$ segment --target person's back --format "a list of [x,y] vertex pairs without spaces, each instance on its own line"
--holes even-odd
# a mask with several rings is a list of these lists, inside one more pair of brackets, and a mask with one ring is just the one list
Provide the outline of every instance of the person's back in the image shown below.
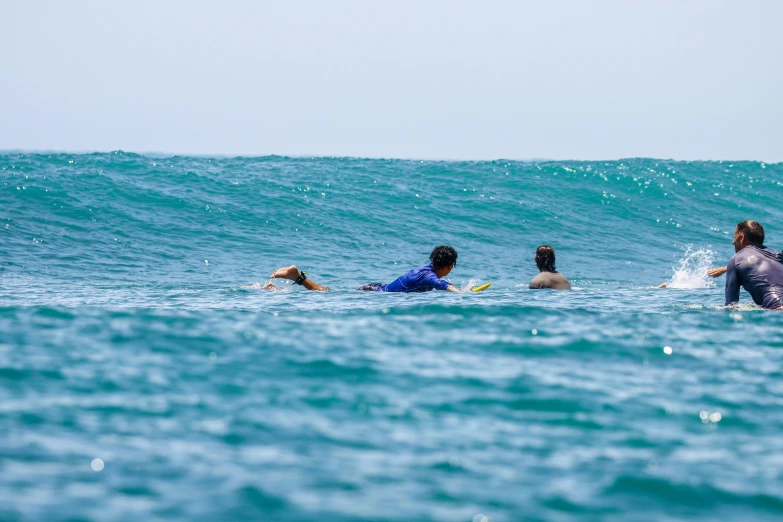
[[565,276],[558,272],[550,272],[544,271],[535,276],[530,282],[530,289],[545,289],[566,290],[570,290],[571,288],[570,284]]
[[529,285],[531,289],[541,289],[570,290],[571,286],[566,277],[557,271],[555,267],[555,253],[553,248],[548,245],[543,245],[538,247],[536,252],[535,261],[540,273],[532,279]]
[[381,285],[379,291],[390,292],[424,292],[434,290],[446,290],[451,283],[438,277],[434,268],[431,264],[419,267],[412,270],[387,285]]
[[748,292],[756,304],[766,309],[777,309],[783,307],[783,256],[776,251],[762,245],[755,245],[751,244],[744,247],[731,258],[727,266],[726,297],[726,305],[738,302],[740,286]]

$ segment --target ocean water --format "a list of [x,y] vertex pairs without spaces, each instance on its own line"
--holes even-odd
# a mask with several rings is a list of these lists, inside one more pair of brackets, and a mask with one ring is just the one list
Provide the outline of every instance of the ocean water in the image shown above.
[[[783,314],[761,311],[744,291],[740,308],[723,310],[723,280],[709,281],[703,270],[729,260],[733,225],[751,217],[766,226],[768,246],[783,248],[783,164],[669,161],[642,159],[605,162],[448,162],[337,158],[218,158],[141,155],[119,152],[100,154],[0,153],[0,521],[167,520],[396,521],[641,520],[780,520],[783,512]],[[456,247],[460,259],[449,278],[457,287],[493,281],[484,293],[375,294],[355,291],[362,284],[393,279],[425,261],[438,243]],[[573,292],[530,291],[535,247],[546,242],[556,249],[559,269],[572,281]],[[295,264],[333,291],[318,294],[285,285],[284,293],[260,290],[274,268]],[[651,289],[666,280],[673,288]]]

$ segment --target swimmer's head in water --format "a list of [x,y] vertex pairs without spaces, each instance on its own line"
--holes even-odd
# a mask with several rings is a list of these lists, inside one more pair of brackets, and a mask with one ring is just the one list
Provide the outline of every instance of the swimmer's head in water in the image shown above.
[[553,248],[548,245],[542,245],[537,248],[535,259],[536,264],[540,271],[556,272],[555,263],[555,253]]
[[748,245],[763,245],[765,237],[764,230],[761,224],[755,221],[747,220],[746,221],[740,222],[735,229],[733,243],[737,252]]
[[458,255],[455,249],[450,246],[445,246],[441,245],[434,248],[430,256],[430,259],[433,267],[437,270],[449,267],[452,268],[456,265]]

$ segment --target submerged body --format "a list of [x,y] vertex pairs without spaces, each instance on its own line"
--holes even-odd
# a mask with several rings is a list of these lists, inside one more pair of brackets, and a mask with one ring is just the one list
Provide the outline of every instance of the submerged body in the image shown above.
[[749,293],[756,304],[766,309],[775,309],[783,307],[783,254],[761,245],[747,245],[736,253],[728,262],[726,272],[725,302],[726,306],[739,302],[739,293],[741,286]]
[[571,288],[570,284],[565,276],[558,272],[542,271],[530,281],[529,287],[532,289],[543,289],[566,290],[570,290]]

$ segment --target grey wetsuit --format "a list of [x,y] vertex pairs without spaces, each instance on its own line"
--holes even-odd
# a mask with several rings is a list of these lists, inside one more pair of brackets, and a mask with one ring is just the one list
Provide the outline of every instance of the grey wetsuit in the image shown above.
[[751,296],[754,302],[766,309],[774,309],[783,307],[783,255],[767,247],[754,245],[748,245],[735,254],[729,261],[727,265],[725,295],[725,304],[727,305],[738,302],[740,287],[744,288]]
[[570,290],[571,287],[566,277],[558,272],[549,272],[545,271],[540,273],[531,280],[530,285],[530,289],[545,289],[566,290]]

